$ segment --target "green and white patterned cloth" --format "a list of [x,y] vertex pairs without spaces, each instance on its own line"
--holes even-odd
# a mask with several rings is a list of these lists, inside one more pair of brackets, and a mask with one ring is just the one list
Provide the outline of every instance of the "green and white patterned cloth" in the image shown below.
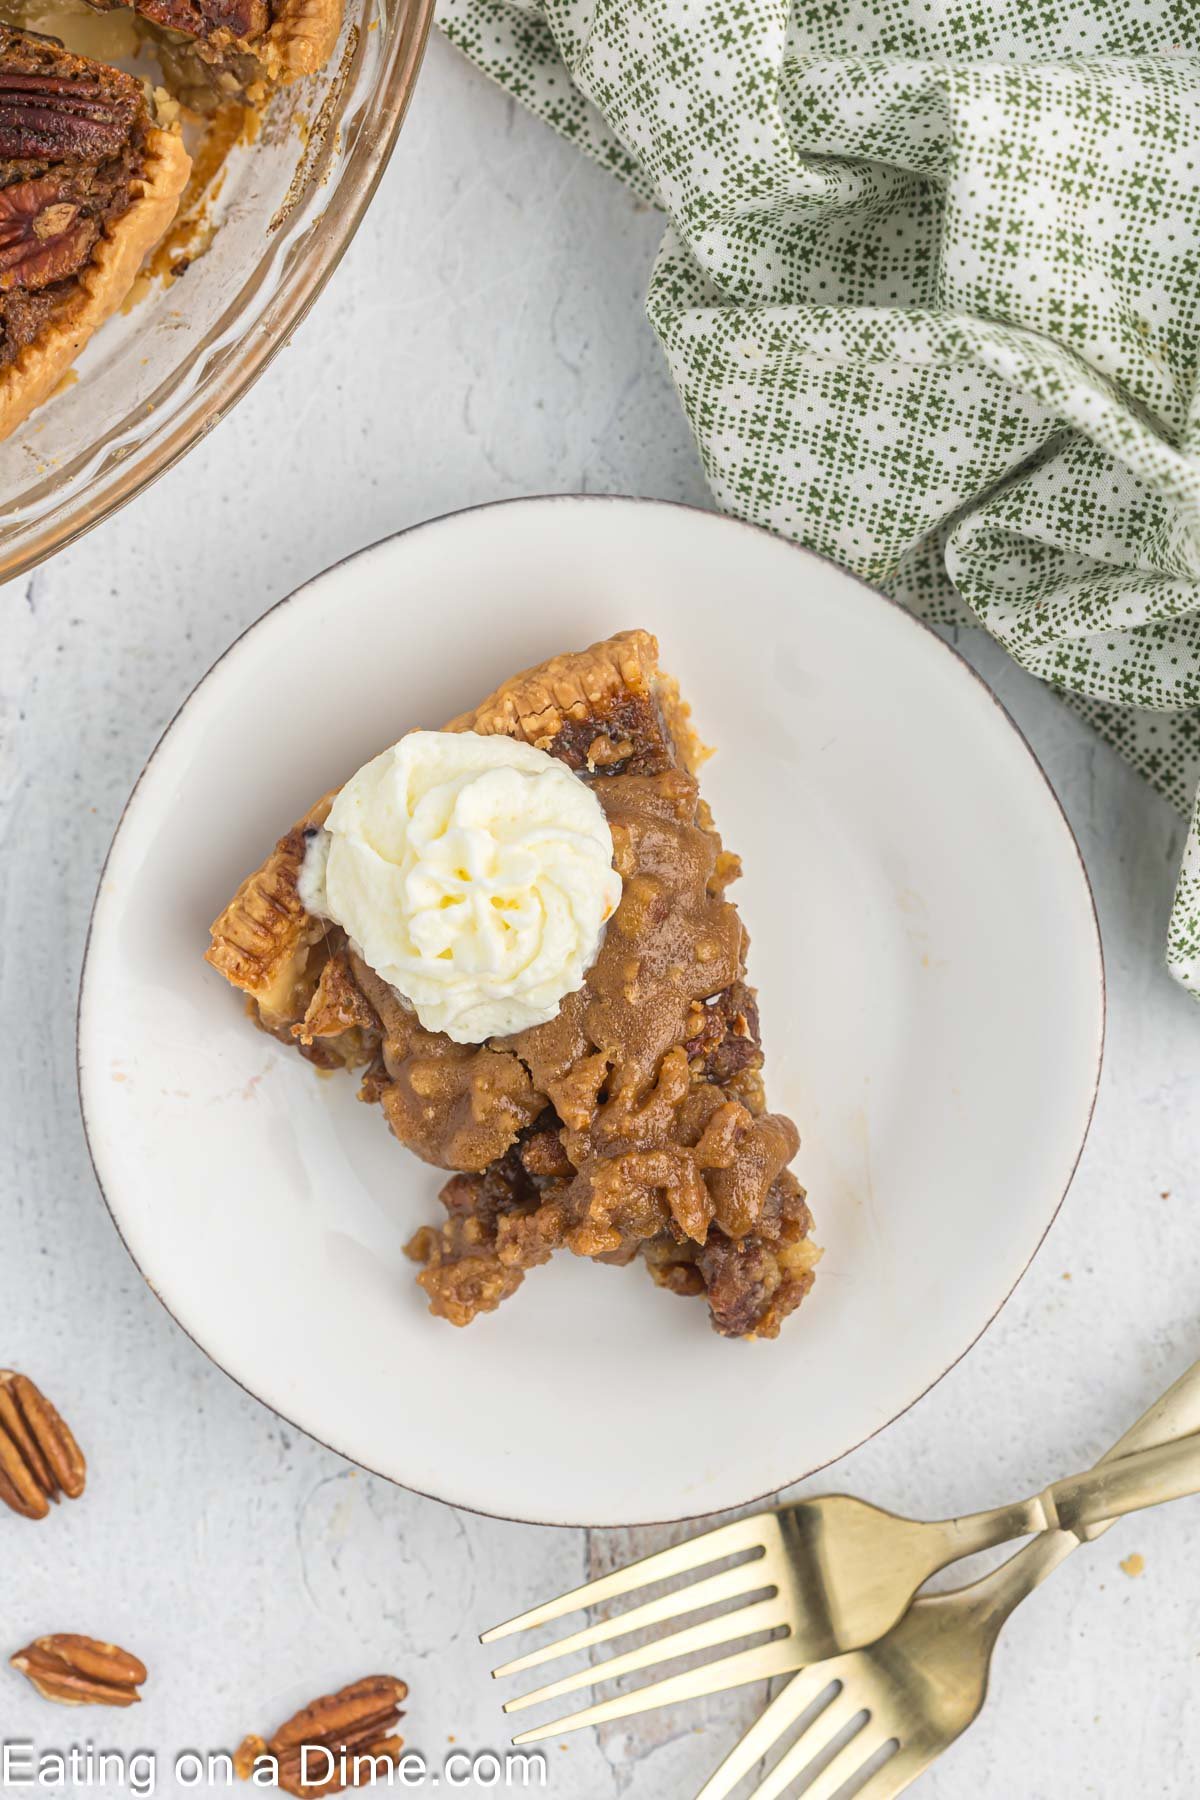
[[936,621],[982,624],[1028,669],[1059,689],[1193,821],[1169,931],[1168,960],[1179,981],[1200,991],[1200,0],[662,0],[441,0],[447,35],[511,93],[662,207],[669,219],[647,302],[720,506],[824,552]]

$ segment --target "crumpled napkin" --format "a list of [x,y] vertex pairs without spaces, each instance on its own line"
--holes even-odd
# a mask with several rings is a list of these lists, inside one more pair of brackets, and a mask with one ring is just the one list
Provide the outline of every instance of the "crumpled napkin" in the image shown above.
[[441,23],[452,40],[518,98],[660,205],[670,218],[646,302],[720,506],[826,553],[935,621],[984,625],[1024,667],[1056,686],[1192,821],[1169,931],[1168,960],[1175,977],[1200,996],[1200,3],[1192,0],[785,0],[442,0]]

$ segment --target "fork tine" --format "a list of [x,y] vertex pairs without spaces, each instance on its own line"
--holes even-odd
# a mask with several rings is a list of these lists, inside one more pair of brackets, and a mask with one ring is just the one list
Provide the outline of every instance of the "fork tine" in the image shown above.
[[765,1573],[760,1558],[725,1571],[566,1636],[493,1669],[496,1678],[518,1673],[585,1648],[759,1589],[774,1586]]
[[655,1665],[661,1662],[709,1648],[788,1623],[788,1606],[776,1592],[770,1597],[659,1638],[651,1642],[587,1666],[578,1671],[505,1702],[504,1711],[511,1713]]
[[[889,1740],[889,1733],[868,1720],[803,1791],[802,1800],[834,1800],[841,1789]],[[806,1746],[802,1757],[794,1757],[790,1751],[751,1794],[748,1800],[777,1800],[820,1752]]]
[[[937,1752],[932,1756],[918,1749],[907,1750],[903,1746],[853,1795],[853,1800],[893,1800],[924,1772],[935,1759]],[[800,1800],[809,1800],[809,1791],[805,1790]]]
[[[844,1684],[835,1699],[814,1718],[752,1793],[748,1800],[776,1800],[823,1752],[856,1715],[864,1710],[861,1700]],[[822,1800],[827,1800],[867,1758],[863,1752],[847,1759],[844,1751],[852,1751],[862,1736],[861,1728],[829,1765],[830,1770],[841,1764],[841,1773],[837,1781],[830,1786],[826,1779],[828,1770],[822,1772],[810,1789],[805,1789],[804,1800],[822,1793]]]
[[738,1742],[696,1796],[696,1800],[724,1800],[788,1729],[838,1678],[827,1660],[798,1673],[781,1691]]
[[637,1561],[522,1614],[481,1634],[480,1642],[486,1644],[519,1631],[545,1625],[569,1613],[621,1595],[658,1580],[696,1570],[713,1561],[745,1549],[764,1549],[764,1531],[773,1515],[759,1514],[721,1527]]
[[661,1706],[696,1698],[794,1670],[795,1651],[789,1637],[732,1654],[686,1672],[641,1686],[630,1693],[594,1704],[578,1712],[518,1734],[511,1740],[517,1745],[535,1742],[545,1737],[633,1715]]

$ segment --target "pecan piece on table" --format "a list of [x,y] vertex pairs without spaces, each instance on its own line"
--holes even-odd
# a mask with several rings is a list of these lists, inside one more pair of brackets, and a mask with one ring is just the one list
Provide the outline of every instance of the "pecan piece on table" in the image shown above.
[[98,221],[82,214],[80,206],[70,198],[65,182],[50,176],[16,183],[0,191],[0,291],[16,288],[38,289],[74,273],[87,258],[99,234]]
[[127,1707],[140,1702],[139,1686],[147,1680],[147,1671],[139,1659],[117,1646],[75,1634],[56,1634],[39,1638],[10,1659],[11,1665],[25,1675],[44,1698],[66,1705],[105,1705]]
[[22,72],[0,69],[0,158],[10,160],[77,157],[95,160],[115,154],[126,142],[138,114],[141,90],[138,83],[113,71],[111,82],[86,75],[56,75],[45,72]]
[[58,1413],[29,1378],[13,1371],[0,1370],[0,1500],[26,1518],[41,1519],[48,1515],[50,1501],[57,1502],[62,1494],[76,1499],[84,1492],[87,1464],[74,1437]]
[[298,1712],[268,1739],[248,1735],[235,1754],[234,1767],[240,1778],[249,1779],[259,1758],[270,1757],[276,1761],[278,1786],[297,1800],[309,1800],[373,1782],[379,1763],[397,1763],[404,1740],[391,1730],[402,1715],[399,1704],[408,1696],[407,1683],[392,1676],[369,1676],[316,1701]]

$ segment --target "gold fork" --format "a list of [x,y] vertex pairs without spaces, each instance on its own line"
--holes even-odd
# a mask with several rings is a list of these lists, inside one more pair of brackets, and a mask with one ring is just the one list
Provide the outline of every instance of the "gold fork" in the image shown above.
[[[893,1752],[854,1793],[854,1800],[894,1800],[974,1722],[986,1699],[990,1662],[1000,1632],[1012,1612],[1080,1543],[1101,1535],[1114,1521],[1106,1520],[1075,1534],[1055,1530],[1040,1536],[991,1573],[965,1588],[916,1600],[897,1625],[874,1644],[810,1666],[794,1677],[742,1738],[698,1794],[695,1800],[725,1800],[798,1720],[827,1695],[831,1696],[746,1800],[774,1800],[828,1754],[850,1726],[858,1727],[804,1787],[801,1800],[831,1800],[891,1744]],[[1103,1463],[1200,1431],[1200,1361],[1147,1412],[1103,1459]]]
[[[597,1579],[482,1634],[484,1644],[651,1585],[737,1556],[744,1559],[668,1594],[652,1599],[511,1660],[492,1672],[498,1677],[518,1673],[566,1655],[730,1601],[740,1605],[534,1689],[504,1703],[510,1713],[693,1653],[769,1632],[772,1639],[584,1708],[513,1737],[521,1744],[807,1667],[881,1638],[895,1623],[926,1579],[955,1560],[1019,1537],[1048,1531],[1073,1532],[1200,1490],[1200,1438],[1184,1438],[1102,1463],[1090,1473],[1065,1478],[1031,1499],[957,1519],[924,1523],[901,1518],[846,1495],[810,1499],[728,1524]],[[1029,1555],[1048,1556],[1048,1547],[1031,1545]],[[820,1685],[840,1678],[835,1670]]]

